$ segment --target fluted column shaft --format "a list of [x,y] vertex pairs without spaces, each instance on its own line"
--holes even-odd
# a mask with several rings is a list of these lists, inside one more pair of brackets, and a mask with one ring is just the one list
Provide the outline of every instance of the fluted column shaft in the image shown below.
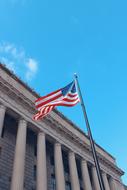
[[55,143],[54,148],[54,153],[55,169],[56,185],[56,190],[65,190],[65,181],[64,174],[63,161],[62,157],[61,144],[59,143]]
[[80,190],[80,188],[78,176],[77,168],[76,163],[75,156],[74,152],[69,152],[69,166],[70,172],[71,184],[72,190]]
[[11,190],[23,190],[24,182],[24,172],[25,158],[26,142],[27,123],[25,120],[21,119],[19,122],[17,134],[16,145],[15,150],[14,161],[12,177],[11,188]]
[[109,184],[106,173],[102,172],[102,176],[104,184],[105,190],[110,190]]
[[88,170],[87,162],[84,160],[82,160],[81,163],[82,176],[83,184],[85,190],[92,190],[90,179],[89,173]]
[[115,180],[111,177],[109,181],[110,186],[110,190],[117,190],[116,187]]
[[3,128],[4,120],[6,109],[7,108],[3,105],[0,105],[0,136],[1,138]]
[[124,185],[123,186],[122,181],[114,180],[116,189],[114,190],[125,190]]
[[100,187],[97,175],[96,169],[93,165],[92,170],[92,176],[94,188],[96,190],[100,190]]
[[38,134],[37,141],[37,190],[47,190],[47,174],[46,159],[46,150],[45,135],[43,132],[39,132]]

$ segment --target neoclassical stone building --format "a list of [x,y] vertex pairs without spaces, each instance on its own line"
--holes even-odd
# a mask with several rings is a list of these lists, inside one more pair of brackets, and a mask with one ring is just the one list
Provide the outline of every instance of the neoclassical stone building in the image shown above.
[[[32,117],[35,112],[34,103],[35,99],[39,97],[37,93],[32,90],[4,66],[0,63],[0,190],[100,190],[96,172],[91,152],[89,140],[86,134],[82,131],[62,114],[56,110],[52,111],[46,118],[40,121],[36,122],[32,120]],[[106,190],[124,190],[124,186],[122,183],[121,176],[125,173],[116,165],[115,158],[98,145],[96,143],[96,148],[101,168],[104,184]]]

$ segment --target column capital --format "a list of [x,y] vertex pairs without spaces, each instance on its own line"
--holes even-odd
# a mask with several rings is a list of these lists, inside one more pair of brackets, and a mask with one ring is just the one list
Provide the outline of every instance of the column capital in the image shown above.
[[71,185],[73,190],[80,190],[80,186],[78,177],[78,173],[76,164],[75,153],[71,151],[69,151],[69,167],[70,173]]
[[76,154],[71,150],[70,149],[69,154],[71,156]]
[[92,174],[93,182],[95,189],[96,190],[100,190],[100,187],[97,175],[97,173],[96,169],[94,165],[92,165]]
[[84,189],[91,190],[92,190],[92,188],[89,174],[87,162],[86,160],[82,159],[81,162],[81,166],[82,176]]
[[40,131],[38,132],[37,141],[37,190],[47,190],[47,175],[46,160],[46,146],[45,133],[42,132],[44,131]]
[[60,146],[62,145],[58,142],[55,142],[55,146]]
[[45,136],[45,133],[43,131],[39,131],[38,134],[38,135]]
[[0,109],[6,110],[6,106],[2,104],[0,104]]
[[22,117],[19,119],[19,123],[22,125],[27,125],[27,121],[23,118]]
[[54,145],[54,152],[55,168],[56,184],[56,190],[65,190],[65,184],[64,171],[63,160],[62,155],[61,144],[58,142],[57,141]]
[[13,169],[11,185],[11,190],[21,190],[23,189],[24,179],[25,162],[26,143],[27,127],[27,122],[24,120],[19,120],[17,135],[15,150],[14,161],[13,165]]
[[104,184],[104,186],[106,190],[110,190],[109,183],[107,178],[107,174],[103,171],[102,172],[102,176]]
[[87,161],[84,159],[82,159],[81,162],[87,164]]
[[106,175],[105,171],[100,172],[103,174],[101,175]]
[[96,169],[97,168],[93,165],[91,165],[91,168],[94,172]]

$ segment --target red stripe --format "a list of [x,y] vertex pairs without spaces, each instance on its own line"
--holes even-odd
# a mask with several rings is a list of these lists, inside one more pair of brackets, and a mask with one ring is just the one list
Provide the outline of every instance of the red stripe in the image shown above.
[[48,103],[53,101],[61,97],[63,95],[61,94],[58,95],[46,101],[41,103],[36,106],[37,109],[47,104]]
[[36,120],[38,120],[42,118],[48,114],[42,114],[38,117],[37,118]]
[[68,102],[73,102],[79,99],[78,97],[72,100],[67,98],[65,98],[62,100]]
[[47,114],[39,113],[40,114],[36,116],[35,114],[34,119],[35,120],[37,120],[45,116]]
[[[40,112],[39,112],[35,115],[34,115],[33,119],[36,120],[38,120],[42,118],[48,114],[48,113],[52,111],[52,108],[53,110],[55,106],[50,106],[46,106],[44,109],[40,110]],[[47,107],[48,107],[47,112],[46,109]],[[45,112],[46,110],[46,113]]]
[[74,102],[76,103],[67,104],[67,102],[65,103],[64,104],[61,100],[59,103],[57,102],[54,104],[52,104],[52,103],[47,106],[49,106],[53,105],[54,106],[69,106],[70,107],[77,104],[79,102],[80,102],[78,98],[78,101]]
[[47,97],[52,95],[62,90],[60,89],[58,90],[57,90],[45,96],[38,98],[35,102],[35,103],[44,99],[47,98]]
[[72,97],[73,97],[77,96],[77,92],[76,94],[72,94],[68,93],[67,96]]
[[79,101],[75,102],[77,103],[71,104],[63,103],[55,104],[55,106],[64,106],[71,107],[77,104]]

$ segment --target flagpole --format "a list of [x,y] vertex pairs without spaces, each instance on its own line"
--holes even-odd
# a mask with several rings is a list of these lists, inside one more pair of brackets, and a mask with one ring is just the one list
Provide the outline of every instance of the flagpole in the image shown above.
[[99,183],[100,187],[100,190],[105,190],[104,184],[103,181],[101,172],[99,162],[97,156],[96,150],[95,148],[95,144],[93,139],[92,134],[90,127],[90,126],[87,115],[85,106],[82,95],[79,84],[78,79],[78,78],[77,74],[74,74],[75,79],[77,86],[79,94],[80,101],[84,116],[87,129],[89,140],[90,138],[90,143],[93,156],[94,160],[97,173]]

